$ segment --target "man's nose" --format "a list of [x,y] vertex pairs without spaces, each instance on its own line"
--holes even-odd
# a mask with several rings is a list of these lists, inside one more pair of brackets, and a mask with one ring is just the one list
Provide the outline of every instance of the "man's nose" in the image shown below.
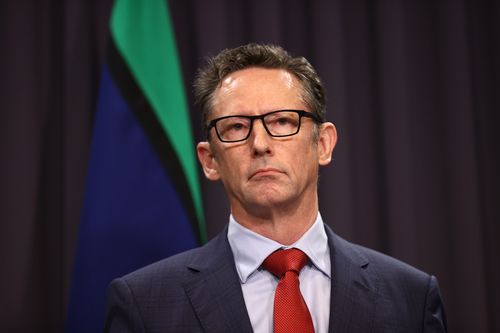
[[265,128],[262,120],[258,120],[254,121],[251,136],[250,138],[253,152],[254,155],[258,155],[269,154],[272,152],[271,147],[271,143],[272,137],[268,133]]

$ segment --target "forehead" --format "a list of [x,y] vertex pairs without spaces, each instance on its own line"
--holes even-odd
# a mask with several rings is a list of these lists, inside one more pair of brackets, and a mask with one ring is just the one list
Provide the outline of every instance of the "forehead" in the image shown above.
[[301,96],[301,85],[298,79],[291,73],[283,69],[248,68],[231,73],[224,78],[214,94],[213,112],[215,117],[223,115],[238,114],[259,114],[280,109],[305,109],[305,104]]

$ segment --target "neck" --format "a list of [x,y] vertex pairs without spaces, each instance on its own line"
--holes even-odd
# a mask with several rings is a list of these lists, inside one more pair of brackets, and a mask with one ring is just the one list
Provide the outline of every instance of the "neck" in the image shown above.
[[238,223],[251,230],[265,237],[284,245],[290,245],[297,241],[314,223],[317,217],[318,211],[317,195],[311,200],[306,200],[300,204],[286,205],[279,207],[252,207],[252,209],[244,209],[241,207],[231,207],[233,216]]

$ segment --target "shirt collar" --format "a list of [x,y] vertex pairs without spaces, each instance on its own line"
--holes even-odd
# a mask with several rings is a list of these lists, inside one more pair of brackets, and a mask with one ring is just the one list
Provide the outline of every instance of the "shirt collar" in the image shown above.
[[303,251],[307,255],[314,266],[325,275],[331,278],[331,270],[329,254],[328,239],[326,234],[321,216],[318,211],[317,217],[314,223],[298,241],[291,245],[287,246],[279,243],[254,232],[238,223],[231,214],[228,229],[228,238],[234,257],[237,271],[241,282],[246,283],[248,279],[261,265],[264,260],[273,252],[281,248],[297,248]]

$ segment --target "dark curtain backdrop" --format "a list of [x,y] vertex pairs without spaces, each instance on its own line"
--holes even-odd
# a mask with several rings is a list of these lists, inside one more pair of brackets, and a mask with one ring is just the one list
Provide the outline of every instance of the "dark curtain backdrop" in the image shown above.
[[[441,286],[452,332],[500,332],[500,225],[500,156],[499,152],[500,70],[500,6],[498,1],[351,1],[315,1],[171,0],[170,4],[189,99],[193,100],[190,85],[200,61],[207,55],[251,41],[278,43],[294,54],[306,56],[318,70],[328,90],[328,118],[338,126],[339,140],[332,164],[320,172],[320,209],[325,221],[343,237],[394,256],[437,276]],[[64,320],[83,193],[99,75],[107,40],[107,23],[112,1],[13,0],[0,2],[0,83],[0,206],[0,331],[5,332],[61,332]],[[212,238],[228,220],[228,209],[222,185],[204,181],[202,185],[209,234]],[[202,138],[198,110],[190,107],[197,141]]]

